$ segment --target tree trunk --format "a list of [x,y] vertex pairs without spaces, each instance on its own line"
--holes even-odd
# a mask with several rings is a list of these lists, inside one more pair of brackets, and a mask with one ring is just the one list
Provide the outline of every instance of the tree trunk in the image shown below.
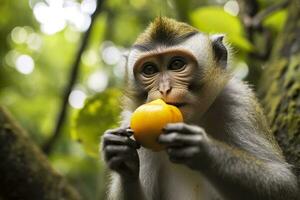
[[294,171],[298,178],[298,182],[300,186],[300,11],[300,0],[291,0],[288,8],[288,18],[284,29],[278,38],[273,49],[270,61],[267,64],[262,76],[260,83],[260,92],[263,102],[262,102],[272,129],[279,143],[288,162],[294,166]]
[[4,108],[0,106],[0,199],[19,200],[80,200],[79,196],[75,190],[68,184],[66,180],[52,169],[47,159],[40,150],[30,139],[22,128],[15,122]]

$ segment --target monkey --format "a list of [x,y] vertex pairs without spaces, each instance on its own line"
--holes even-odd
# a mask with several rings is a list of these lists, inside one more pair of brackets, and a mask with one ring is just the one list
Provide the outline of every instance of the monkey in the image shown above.
[[[138,37],[130,49],[127,60],[126,68],[124,106],[122,114],[122,122],[119,128],[107,130],[102,136],[100,148],[104,162],[110,170],[110,184],[108,188],[108,199],[113,200],[258,200],[294,200],[298,198],[298,188],[296,179],[272,133],[262,109],[254,93],[248,84],[234,77],[229,67],[231,54],[229,46],[222,35],[218,34],[211,35],[203,33],[186,23],[165,17],[157,17]],[[157,152],[141,147],[132,137],[133,131],[129,126],[131,113],[139,106],[156,99],[162,99],[168,104],[176,106],[182,113],[185,122],[167,124],[163,129],[157,141],[165,146],[165,150]]]

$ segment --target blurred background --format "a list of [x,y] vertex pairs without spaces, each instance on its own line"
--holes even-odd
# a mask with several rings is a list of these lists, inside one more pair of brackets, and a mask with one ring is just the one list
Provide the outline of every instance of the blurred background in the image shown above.
[[[45,149],[52,166],[75,186],[85,200],[105,199],[105,171],[98,155],[98,147],[99,139],[104,130],[117,126],[119,120],[120,106],[120,98],[122,89],[125,60],[124,56],[139,33],[157,16],[166,16],[185,21],[207,33],[225,33],[228,41],[231,45],[234,56],[231,61],[231,67],[236,77],[249,81],[255,88],[260,72],[264,67],[263,62],[249,60],[249,55],[255,51],[263,51],[265,44],[262,35],[254,35],[259,42],[254,46],[248,33],[241,21],[239,3],[234,0],[165,0],[106,0],[99,6],[96,15],[97,0],[0,0],[0,105],[7,107],[23,128],[27,130],[30,136],[40,147]],[[268,28],[271,37],[275,38],[282,28],[286,17],[286,10],[282,9],[262,20],[263,25]],[[259,8],[263,9],[277,2],[276,0],[258,0]],[[76,62],[79,62],[78,68],[75,74]],[[67,92],[68,84],[72,90]],[[66,104],[61,103],[66,99]],[[65,115],[60,117],[65,110]]]

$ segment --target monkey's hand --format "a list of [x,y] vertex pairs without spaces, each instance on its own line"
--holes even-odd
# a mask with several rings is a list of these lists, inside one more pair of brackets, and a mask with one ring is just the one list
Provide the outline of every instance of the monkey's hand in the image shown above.
[[163,134],[157,140],[162,144],[166,145],[166,149],[170,159],[172,162],[177,163],[184,164],[193,169],[199,169],[201,164],[203,161],[203,157],[205,149],[208,145],[210,141],[205,132],[202,128],[198,126],[190,125],[183,123],[174,123],[166,125],[163,130]]
[[136,149],[140,147],[138,143],[129,137],[133,134],[133,130],[126,128],[116,128],[118,129],[107,130],[102,137],[102,146],[103,158],[107,165],[111,170],[115,171],[120,174],[123,179],[130,181],[137,180],[139,176],[139,159],[138,154]]

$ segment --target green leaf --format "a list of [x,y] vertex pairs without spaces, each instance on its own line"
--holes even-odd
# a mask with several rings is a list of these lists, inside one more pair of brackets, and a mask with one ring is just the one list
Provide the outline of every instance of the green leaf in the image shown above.
[[211,33],[225,33],[229,42],[235,46],[243,50],[248,51],[252,50],[252,46],[250,42],[246,39],[243,27],[241,23],[237,17],[231,15],[226,12],[220,7],[212,6],[202,7],[192,12],[190,17],[192,24],[202,32]]
[[271,28],[277,31],[283,30],[282,29],[283,27],[287,17],[287,12],[286,10],[282,10],[277,12],[269,16],[263,21],[263,25]]
[[119,120],[119,116],[121,109],[120,104],[120,100],[121,92],[116,89],[108,89],[106,91],[96,95],[86,101],[85,106],[75,114],[72,123],[71,135],[73,139],[79,141],[83,146],[87,153],[93,156],[98,156],[98,151],[100,139],[101,136],[106,130],[117,126]]

